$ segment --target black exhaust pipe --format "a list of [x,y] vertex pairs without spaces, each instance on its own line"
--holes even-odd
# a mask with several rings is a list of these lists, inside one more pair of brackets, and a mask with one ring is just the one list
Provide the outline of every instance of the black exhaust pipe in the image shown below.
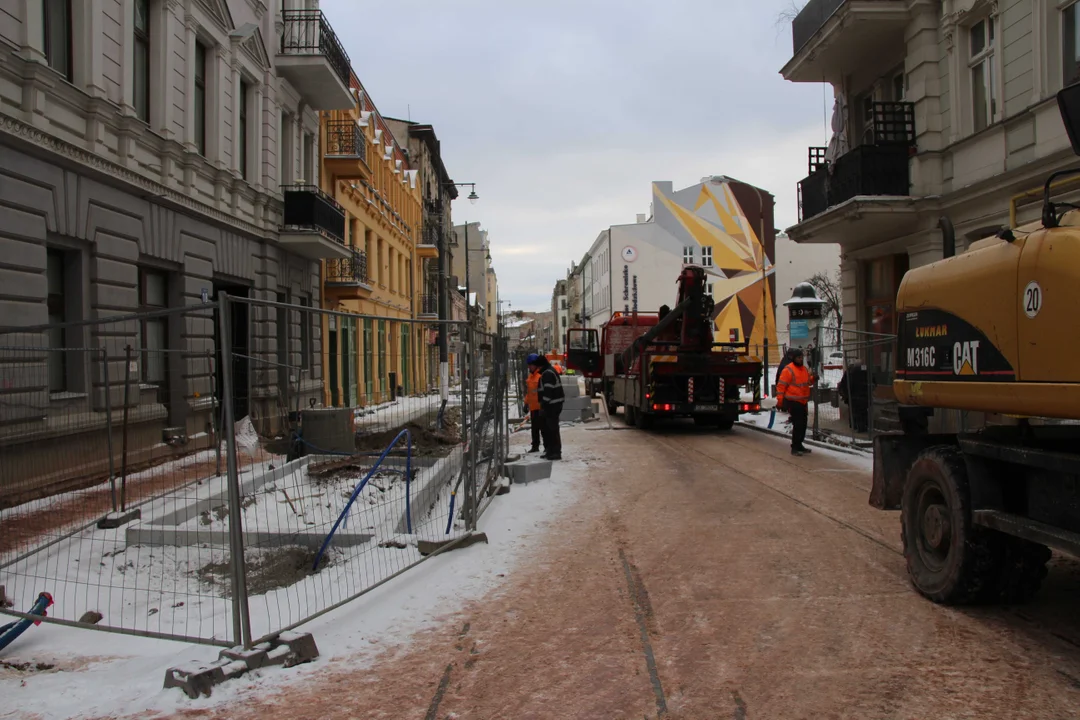
[[954,227],[948,216],[940,216],[938,223],[938,227],[942,230],[943,248],[943,258],[949,258],[955,256],[955,232]]

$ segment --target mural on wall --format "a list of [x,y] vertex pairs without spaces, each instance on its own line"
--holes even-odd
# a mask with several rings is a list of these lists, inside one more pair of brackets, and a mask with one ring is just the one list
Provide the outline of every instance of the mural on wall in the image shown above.
[[[727,342],[734,336],[741,342],[749,338],[752,351],[757,354],[767,338],[771,347],[776,345],[775,305],[768,279],[775,273],[775,267],[752,224],[747,218],[728,183],[713,180],[668,195],[657,184],[653,185],[655,222],[686,246],[696,246],[695,263],[705,265],[713,285],[715,337],[718,342]],[[710,248],[711,266],[701,261],[705,256],[703,248]]]

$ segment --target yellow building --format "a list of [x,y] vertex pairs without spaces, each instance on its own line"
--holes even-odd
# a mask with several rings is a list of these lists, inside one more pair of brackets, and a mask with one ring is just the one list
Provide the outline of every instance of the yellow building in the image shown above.
[[328,317],[323,321],[325,404],[336,406],[368,405],[388,401],[398,388],[407,395],[428,390],[428,348],[430,333],[424,324],[400,321],[435,317],[421,301],[423,282],[420,274],[423,258],[438,256],[436,247],[420,244],[422,216],[421,192],[416,171],[410,168],[408,159],[354,74],[350,86],[357,104],[350,110],[324,112],[321,116],[322,188],[345,212],[345,243],[352,253],[350,258],[324,261],[322,298],[325,308],[378,319]]

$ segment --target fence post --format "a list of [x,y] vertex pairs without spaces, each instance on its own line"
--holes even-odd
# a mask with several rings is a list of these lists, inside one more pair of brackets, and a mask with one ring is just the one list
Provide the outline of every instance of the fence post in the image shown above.
[[476,516],[477,471],[476,464],[478,437],[476,431],[478,424],[478,419],[476,415],[476,375],[478,370],[477,355],[478,344],[475,331],[470,324],[467,335],[468,339],[466,347],[466,353],[468,360],[469,429],[468,442],[468,470],[466,493],[466,530],[475,530]]
[[816,440],[820,440],[820,417],[822,362],[821,363],[822,347],[822,342],[821,326],[820,323],[816,329],[815,350],[817,351],[813,354],[814,365],[813,370],[817,379],[813,386],[813,395],[815,411],[814,414],[812,437]]
[[232,403],[232,374],[231,323],[228,293],[222,292],[218,300],[219,340],[221,349],[222,365],[221,369],[223,390],[221,400],[224,410],[224,432],[226,436],[227,487],[228,493],[230,552],[232,579],[233,639],[235,645],[251,646],[251,633],[246,583],[246,572],[243,539],[242,515],[235,436],[235,421]]
[[219,414],[223,409],[220,399],[217,393],[216,375],[217,371],[212,352],[207,349],[207,356],[210,372],[211,397],[213,402],[211,410],[211,420],[212,430],[215,442],[216,468],[216,475],[220,477],[222,473],[221,462],[221,424],[219,421]]
[[125,348],[125,375],[123,400],[124,404],[123,413],[122,440],[122,457],[121,480],[120,511],[126,511],[126,483],[129,413],[130,404],[129,399],[130,389],[132,348],[129,343]]
[[111,500],[111,510],[115,513],[118,509],[114,453],[113,432],[113,421],[111,403],[111,392],[108,353],[107,347],[101,348],[103,367],[103,372],[107,438],[108,466]]

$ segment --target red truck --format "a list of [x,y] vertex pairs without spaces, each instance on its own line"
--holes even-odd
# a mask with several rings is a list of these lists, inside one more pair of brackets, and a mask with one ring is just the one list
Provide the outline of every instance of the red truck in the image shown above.
[[583,374],[592,388],[602,393],[610,414],[623,405],[627,422],[642,428],[650,428],[657,419],[676,417],[692,417],[697,424],[730,429],[741,413],[760,410],[760,401],[743,401],[743,390],[755,387],[754,379],[761,375],[761,362],[749,358],[749,341],[714,342],[712,313],[714,300],[705,291],[707,275],[702,267],[687,265],[680,274],[678,301],[673,309],[662,308],[656,313],[616,313],[601,329],[573,328],[567,331],[567,366]]

